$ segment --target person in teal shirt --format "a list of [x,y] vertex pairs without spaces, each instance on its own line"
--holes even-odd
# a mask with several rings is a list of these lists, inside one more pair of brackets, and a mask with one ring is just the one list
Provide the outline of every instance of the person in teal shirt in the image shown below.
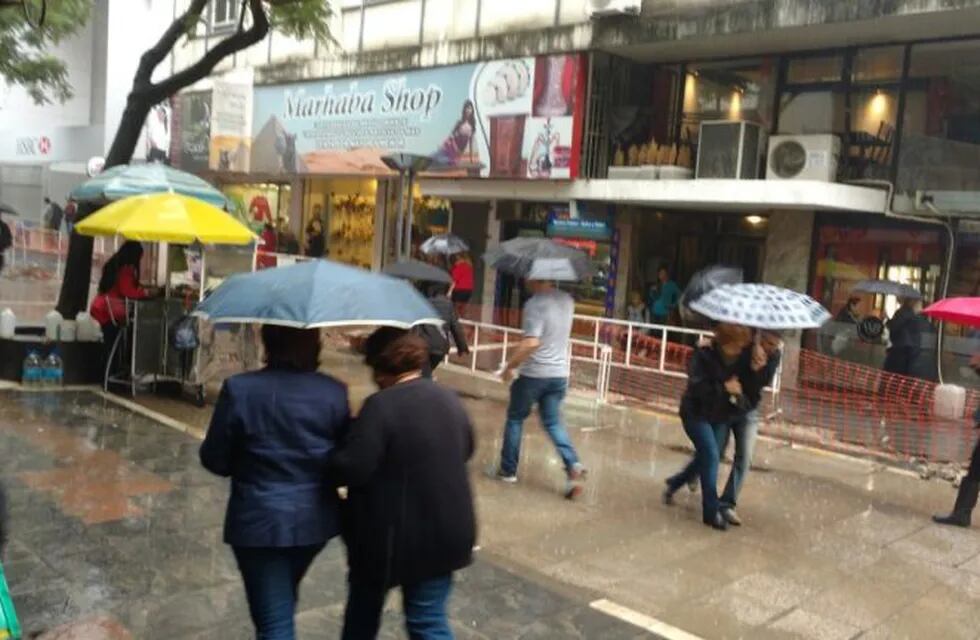
[[654,324],[666,324],[677,306],[682,292],[680,288],[671,278],[667,265],[661,265],[658,271],[658,282],[656,286],[651,292],[651,314]]

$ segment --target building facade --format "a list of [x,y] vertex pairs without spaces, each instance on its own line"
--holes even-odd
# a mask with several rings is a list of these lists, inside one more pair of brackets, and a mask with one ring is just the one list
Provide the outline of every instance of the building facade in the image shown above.
[[[77,33],[54,48],[51,53],[65,62],[74,95],[64,103],[37,104],[21,87],[0,85],[0,201],[17,209],[24,222],[38,222],[43,212],[43,198],[47,196],[63,204],[71,188],[85,177],[87,161],[93,157],[103,156],[111,143],[121,117],[140,55],[173,18],[173,0],[97,0],[93,5],[89,20]],[[136,156],[142,159],[146,154],[145,144],[140,144]],[[165,73],[171,69],[171,61],[166,61],[158,72]]]
[[[886,3],[809,0],[600,1],[596,0],[344,0],[335,6],[333,47],[295,41],[278,33],[224,64],[218,74],[176,99],[174,131],[188,132],[175,146],[175,160],[223,184],[253,221],[284,221],[300,243],[313,217],[324,223],[330,257],[377,268],[393,257],[397,180],[380,160],[388,152],[428,155],[432,163],[416,187],[417,235],[450,229],[466,237],[477,255],[489,243],[521,235],[547,235],[584,249],[596,260],[597,279],[576,289],[581,312],[621,316],[630,291],[645,293],[663,264],[681,284],[701,267],[718,262],[740,266],[747,277],[810,292],[836,313],[846,303],[857,279],[888,278],[917,286],[926,300],[980,290],[980,236],[973,233],[980,197],[980,0],[902,0]],[[236,23],[235,2],[213,2],[207,28],[176,54],[175,67],[187,64]],[[476,297],[485,307],[518,305],[519,291],[485,272]],[[858,303],[861,314],[888,315],[896,301],[866,296]],[[862,345],[847,357],[876,360],[882,347]],[[949,335],[961,354],[972,349],[967,336]]]

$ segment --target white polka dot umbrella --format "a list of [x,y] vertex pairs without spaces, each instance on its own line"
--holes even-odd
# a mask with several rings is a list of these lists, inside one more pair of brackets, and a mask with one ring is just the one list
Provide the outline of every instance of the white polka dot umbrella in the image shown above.
[[818,328],[830,319],[831,315],[823,306],[809,296],[787,289],[771,285],[746,283],[719,286],[690,304],[691,309],[715,321],[773,330],[806,329]]

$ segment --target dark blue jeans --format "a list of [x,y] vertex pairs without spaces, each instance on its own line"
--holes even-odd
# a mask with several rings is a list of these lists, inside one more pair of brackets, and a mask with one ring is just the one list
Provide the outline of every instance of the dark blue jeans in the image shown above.
[[[730,426],[730,431],[735,435],[735,449],[732,468],[724,490],[721,497],[721,506],[734,508],[743,483],[749,472],[758,435],[759,421],[758,409],[754,409],[748,413],[744,419],[737,421]],[[723,438],[719,440],[719,447],[720,453],[724,453],[729,437],[727,429]]]
[[[452,585],[452,574],[409,585],[402,585],[403,606],[406,618],[406,627],[410,640],[453,640],[453,634],[448,619],[446,608]],[[382,612],[388,589],[367,584],[352,582],[349,587],[350,591],[346,608],[342,640],[370,640],[377,637]]]
[[677,474],[668,478],[667,483],[671,492],[675,492],[695,477],[700,477],[703,517],[704,522],[712,522],[720,507],[717,485],[720,457],[720,444],[731,427],[731,421],[714,425],[703,419],[683,419],[683,428],[695,447],[695,454],[691,461]]
[[579,460],[561,418],[561,406],[567,391],[567,378],[532,378],[520,376],[511,384],[510,397],[501,453],[501,472],[508,475],[515,475],[518,467],[523,427],[524,422],[530,414],[535,402],[538,406],[543,427],[555,446],[563,461],[566,471],[570,470]]
[[256,640],[295,640],[294,616],[298,598],[299,584],[315,557],[326,545],[295,547],[232,547],[243,579],[251,617],[256,630]]

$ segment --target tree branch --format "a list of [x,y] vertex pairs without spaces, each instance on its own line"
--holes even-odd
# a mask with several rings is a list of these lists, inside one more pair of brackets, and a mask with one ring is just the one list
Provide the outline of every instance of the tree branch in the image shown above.
[[248,0],[252,21],[252,25],[246,30],[237,32],[221,41],[202,56],[197,62],[162,81],[149,86],[147,92],[151,105],[159,102],[176,93],[180,90],[208,76],[223,59],[258,43],[268,34],[270,24],[261,0]]
[[181,36],[186,33],[187,25],[191,20],[198,21],[209,0],[192,0],[191,5],[180,17],[173,22],[154,46],[146,51],[141,57],[134,81],[134,87],[147,87],[151,85],[153,71],[166,57],[171,51]]

